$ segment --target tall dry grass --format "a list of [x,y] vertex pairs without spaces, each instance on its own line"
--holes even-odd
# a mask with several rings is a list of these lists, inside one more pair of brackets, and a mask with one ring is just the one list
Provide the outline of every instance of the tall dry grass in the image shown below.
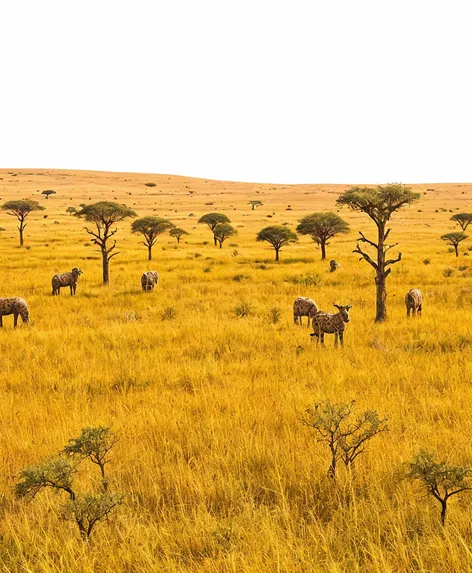
[[[452,500],[447,528],[440,527],[438,506],[416,485],[402,479],[404,464],[422,447],[434,449],[447,461],[472,463],[472,402],[471,261],[463,254],[456,260],[438,238],[452,227],[449,209],[468,210],[472,186],[424,186],[421,203],[394,217],[392,237],[405,257],[388,278],[388,323],[374,325],[374,285],[371,269],[352,254],[357,229],[374,232],[366,217],[341,212],[354,228],[350,234],[332,241],[327,254],[341,262],[341,269],[333,274],[307,237],[281,251],[281,264],[273,263],[273,250],[254,241],[257,230],[272,222],[294,224],[304,213],[334,208],[336,194],[344,187],[248,185],[142,175],[31,171],[0,172],[1,200],[38,195],[36,189],[57,189],[57,195],[42,203],[48,218],[33,214],[25,236],[28,249],[18,249],[14,220],[0,213],[0,296],[24,296],[30,305],[32,325],[13,330],[10,316],[0,334],[0,536],[0,562],[4,571],[64,572],[153,571],[419,572],[472,570],[471,496],[467,493]],[[84,426],[108,424],[120,435],[109,469],[112,490],[125,493],[125,503],[108,523],[98,526],[91,543],[84,545],[72,523],[62,521],[56,512],[61,496],[43,492],[31,503],[15,500],[12,491],[19,470],[58,450]],[[67,206],[114,197],[144,214],[166,216],[191,233],[180,245],[166,235],[160,237],[152,264],[146,261],[146,251],[124,222],[117,236],[120,256],[112,260],[110,287],[100,286],[100,259],[82,228],[84,223],[64,213]],[[312,402],[328,398],[337,402],[355,399],[359,408],[372,408],[389,417],[390,431],[375,438],[356,464],[354,476],[341,471],[336,487],[327,477],[328,454],[312,432],[300,422],[300,415]],[[325,349],[310,342],[309,329],[292,325],[291,304],[298,295],[311,296],[322,309],[330,311],[333,302],[353,304],[343,351],[335,351],[330,335]],[[240,234],[221,250],[213,247],[209,231],[195,221],[206,211],[225,211]],[[50,279],[55,272],[70,270],[74,265],[84,269],[76,296],[51,297]],[[421,288],[425,298],[423,318],[407,321],[403,298],[411,287]],[[140,292],[141,272],[157,268],[161,285],[151,294]],[[234,309],[243,301],[250,303],[251,314],[239,318]],[[265,204],[254,212],[246,204],[254,197]],[[163,321],[162,313],[173,306],[176,317]],[[281,310],[279,322],[271,320],[273,307]],[[455,269],[448,278],[442,274],[447,267]],[[156,189],[143,186],[147,181],[156,182]]]

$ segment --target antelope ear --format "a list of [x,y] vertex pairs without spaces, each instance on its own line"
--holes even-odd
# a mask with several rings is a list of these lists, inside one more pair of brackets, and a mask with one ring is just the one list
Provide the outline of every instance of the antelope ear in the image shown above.
[[340,308],[339,305],[338,305],[334,303],[333,302],[333,306],[339,309]]
[[347,305],[346,308],[348,311],[352,308],[352,305]]

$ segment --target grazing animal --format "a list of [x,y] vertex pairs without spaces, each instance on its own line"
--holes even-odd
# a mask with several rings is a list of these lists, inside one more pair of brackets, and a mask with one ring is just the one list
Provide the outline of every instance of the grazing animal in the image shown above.
[[302,297],[298,297],[294,302],[293,307],[294,324],[298,324],[298,320],[300,325],[302,324],[302,316],[308,316],[308,322],[307,326],[310,327],[310,319],[312,319],[318,311],[318,308],[315,302],[310,298]]
[[321,311],[316,314],[313,319],[313,324],[314,332],[309,336],[316,336],[318,343],[324,344],[324,333],[335,334],[335,339],[334,346],[338,347],[338,337],[342,347],[345,327],[345,324],[349,322],[349,312],[353,305],[345,305],[347,306],[333,304],[339,311],[335,314],[331,314]]
[[29,313],[28,306],[26,302],[23,298],[14,297],[12,298],[0,298],[0,327],[3,327],[3,323],[2,316],[13,314],[14,316],[14,326],[16,329],[18,320],[18,316],[21,316],[23,323],[29,323]]
[[158,275],[157,271],[149,271],[142,274],[141,280],[142,290],[146,292],[152,292],[154,288],[158,283]]
[[73,268],[71,272],[59,274],[54,275],[52,279],[52,296],[56,295],[59,296],[61,287],[69,286],[70,290],[71,296],[76,294],[77,284],[79,277],[82,273],[81,269],[77,268]]
[[405,303],[407,311],[407,317],[409,317],[411,311],[413,316],[417,314],[422,315],[422,304],[423,300],[421,291],[417,289],[410,289],[405,297]]
[[331,260],[330,263],[330,272],[333,272],[337,270],[340,266],[338,262],[334,260]]

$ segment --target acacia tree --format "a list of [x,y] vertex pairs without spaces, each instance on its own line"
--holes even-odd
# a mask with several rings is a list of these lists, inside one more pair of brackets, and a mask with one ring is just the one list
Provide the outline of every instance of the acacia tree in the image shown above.
[[459,213],[452,216],[451,220],[455,222],[461,227],[462,231],[464,231],[465,232],[467,228],[472,221],[472,213]]
[[71,216],[72,214],[77,212],[77,209],[75,207],[71,206],[69,206],[66,210],[66,212],[70,214]]
[[188,235],[189,233],[183,229],[181,228],[175,227],[170,230],[169,234],[171,237],[175,237],[177,239],[177,243],[180,243],[180,240],[183,235]]
[[131,209],[125,205],[121,205],[115,202],[104,201],[84,206],[75,216],[84,217],[86,221],[95,224],[95,230],[85,227],[86,232],[94,237],[92,242],[98,246],[101,252],[102,257],[103,281],[105,285],[109,283],[109,263],[111,259],[119,253],[115,252],[116,244],[116,240],[113,240],[112,246],[109,241],[117,232],[117,228],[112,229],[113,226],[129,217],[135,217],[136,213]]
[[344,234],[348,233],[350,229],[349,224],[336,214],[331,212],[314,213],[303,218],[297,228],[297,232],[303,235],[310,235],[315,243],[319,245],[321,249],[321,260],[326,259],[326,247],[329,243],[328,240],[338,234]]
[[355,402],[335,403],[327,400],[315,403],[311,408],[307,409],[305,414],[302,418],[302,422],[316,431],[319,437],[319,441],[325,443],[328,447],[331,455],[328,471],[328,476],[334,479],[336,478],[336,470],[338,461],[342,461],[346,467],[352,466],[357,457],[365,451],[366,442],[378,434],[387,430],[387,418],[381,418],[375,410],[367,410],[354,417]]
[[256,241],[262,242],[263,241],[269,242],[275,250],[276,255],[274,260],[279,261],[279,252],[282,247],[287,244],[292,243],[297,241],[297,235],[287,227],[279,225],[265,227],[257,234]]
[[253,200],[249,201],[248,205],[250,204],[252,206],[252,210],[256,210],[254,209],[258,207],[258,206],[262,206],[264,204],[259,200]]
[[56,191],[52,190],[44,190],[42,193],[43,196],[44,194],[47,200],[51,194],[56,194]]
[[410,479],[421,481],[429,493],[441,503],[441,522],[443,526],[445,525],[447,510],[447,504],[450,497],[464,491],[472,489],[469,479],[471,474],[470,468],[459,466],[455,466],[447,465],[445,461],[437,461],[434,454],[425,450],[421,450],[413,459],[410,463],[407,475]]
[[26,219],[31,212],[45,210],[37,201],[27,199],[21,200],[11,200],[4,203],[1,207],[8,214],[16,217],[19,222],[18,228],[20,239],[20,247],[22,247],[24,243],[24,230],[27,226]]
[[148,260],[152,260],[152,248],[156,242],[159,235],[174,227],[174,224],[168,220],[163,218],[148,216],[133,221],[131,228],[133,233],[142,234],[144,239],[143,243],[148,249]]
[[375,188],[363,187],[352,187],[341,195],[336,202],[341,206],[345,205],[353,210],[365,213],[373,220],[377,227],[377,243],[366,238],[363,233],[359,232],[360,236],[358,240],[374,248],[376,255],[376,262],[371,258],[369,254],[361,249],[359,243],[353,252],[357,253],[374,268],[376,274],[375,278],[376,288],[376,322],[383,322],[387,316],[386,299],[387,295],[386,288],[386,280],[391,271],[388,267],[400,261],[402,256],[400,252],[396,258],[387,259],[387,252],[396,245],[385,244],[391,230],[386,228],[392,214],[403,207],[411,204],[420,198],[420,194],[412,192],[411,189],[400,184],[391,184]]
[[210,213],[201,217],[198,221],[198,223],[202,223],[206,224],[213,233],[214,243],[215,247],[217,244],[217,239],[214,232],[215,228],[218,224],[225,223],[231,223],[230,219],[224,214],[220,213]]
[[214,235],[221,249],[224,241],[228,238],[232,236],[237,235],[237,231],[228,223],[221,223],[215,226]]
[[460,243],[469,237],[463,232],[452,232],[442,235],[441,238],[442,240],[446,241],[448,245],[454,248],[455,253],[457,258],[459,255],[458,248]]

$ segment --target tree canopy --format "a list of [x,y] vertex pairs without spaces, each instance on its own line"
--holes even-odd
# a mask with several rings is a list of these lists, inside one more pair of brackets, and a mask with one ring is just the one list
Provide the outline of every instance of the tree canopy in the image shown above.
[[461,227],[462,231],[466,231],[467,228],[472,221],[472,213],[457,213],[451,217],[451,220],[457,223]]
[[214,236],[214,243],[216,246],[217,242],[216,237],[214,233],[215,228],[218,224],[227,223],[231,222],[229,218],[225,214],[219,213],[209,213],[202,216],[198,221],[198,223],[202,223],[206,224],[212,232]]
[[276,254],[275,260],[279,261],[279,252],[282,247],[289,243],[297,242],[297,235],[291,230],[288,227],[280,225],[266,227],[257,233],[256,241],[260,242],[265,241],[270,243],[274,247]]
[[297,232],[303,235],[310,235],[315,243],[321,246],[322,254],[322,260],[326,259],[326,245],[329,245],[328,240],[338,234],[345,234],[349,232],[350,228],[348,223],[335,213],[328,212],[322,213],[314,213],[303,218],[297,228]]
[[144,238],[143,244],[148,247],[148,260],[152,260],[152,248],[156,242],[159,235],[176,226],[170,221],[161,217],[147,216],[133,221],[131,227],[132,233],[142,234]]
[[400,184],[389,184],[391,185],[379,186],[375,188],[355,186],[346,191],[338,198],[337,203],[340,207],[346,205],[354,211],[360,211],[365,213],[376,223],[385,224],[390,218],[393,213],[402,207],[412,203],[420,198],[420,194],[411,191],[411,189]]
[[11,200],[4,203],[1,207],[8,214],[17,218],[19,222],[18,228],[20,236],[20,246],[23,246],[24,239],[23,237],[23,233],[26,226],[25,220],[31,212],[44,210],[45,208],[36,201],[28,199],[23,199],[21,200]]
[[452,232],[442,235],[441,238],[442,240],[446,241],[448,245],[450,245],[454,250],[457,257],[459,255],[458,248],[459,244],[464,240],[469,237],[463,232]]
[[230,224],[226,223],[220,223],[214,227],[214,235],[221,248],[224,241],[228,238],[237,234],[237,232]]
[[189,233],[183,229],[178,227],[174,227],[169,231],[169,235],[172,237],[176,238],[178,243],[180,243],[180,240],[183,235],[188,235]]

